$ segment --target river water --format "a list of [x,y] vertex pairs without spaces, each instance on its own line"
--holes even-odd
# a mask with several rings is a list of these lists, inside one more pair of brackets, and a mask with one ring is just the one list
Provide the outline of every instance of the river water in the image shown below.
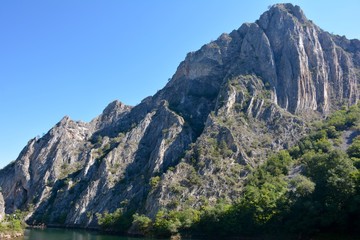
[[63,229],[49,228],[44,230],[38,229],[26,229],[23,240],[151,240],[148,238],[133,238],[101,234],[101,233],[83,230]]

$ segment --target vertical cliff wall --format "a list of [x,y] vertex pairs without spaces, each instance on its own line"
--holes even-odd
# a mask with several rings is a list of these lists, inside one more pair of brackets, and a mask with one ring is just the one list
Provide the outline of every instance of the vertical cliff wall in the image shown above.
[[0,171],[0,183],[7,213],[32,206],[33,213],[27,221],[31,224],[41,223],[83,227],[96,226],[96,213],[122,208],[124,212],[140,212],[152,216],[162,207],[173,209],[189,206],[198,207],[204,204],[213,204],[219,199],[236,200],[241,194],[244,180],[254,167],[264,161],[271,152],[288,147],[307,132],[307,122],[323,116],[344,105],[352,105],[359,100],[360,41],[329,34],[307,19],[299,7],[288,4],[279,4],[273,6],[254,23],[246,23],[229,34],[222,34],[217,40],[203,46],[200,50],[188,54],[167,85],[153,96],[145,99],[137,106],[130,107],[116,101],[109,104],[102,114],[89,123],[75,122],[66,116],[42,138],[30,140],[19,156],[17,160]]

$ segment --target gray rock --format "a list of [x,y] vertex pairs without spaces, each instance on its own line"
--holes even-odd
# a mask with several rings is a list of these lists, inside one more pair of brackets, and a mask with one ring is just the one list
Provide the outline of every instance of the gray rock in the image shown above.
[[144,99],[138,106],[130,107],[116,101],[109,104],[101,114],[89,123],[77,122],[65,117],[41,138],[30,140],[17,159],[0,171],[0,183],[7,213],[34,205],[33,211],[27,223],[82,227],[97,227],[96,213],[113,212],[118,208],[144,213],[153,217],[160,207],[177,209],[215,203],[220,198],[230,202],[240,198],[245,177],[272,152],[289,147],[307,132],[307,122],[324,116],[343,105],[352,105],[359,100],[360,41],[332,35],[324,31],[307,19],[299,7],[288,4],[279,4],[273,6],[254,23],[247,23],[229,34],[222,34],[217,40],[203,46],[200,50],[188,54],[166,86],[153,96]]
[[5,215],[5,202],[2,194],[0,191],[0,223],[3,219],[4,221]]

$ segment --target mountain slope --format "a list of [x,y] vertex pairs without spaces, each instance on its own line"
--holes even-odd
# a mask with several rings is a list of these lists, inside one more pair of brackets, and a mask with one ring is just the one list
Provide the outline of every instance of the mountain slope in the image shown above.
[[299,7],[288,4],[279,4],[273,6],[254,23],[247,23],[229,34],[222,34],[217,40],[203,46],[200,50],[188,54],[167,85],[153,96],[145,99],[137,106],[130,107],[118,102],[111,103],[100,116],[89,123],[75,122],[66,117],[40,139],[32,139],[20,154],[17,160],[0,171],[0,182],[7,212],[34,206],[32,215],[27,219],[30,224],[43,223],[57,225],[89,227],[97,225],[96,213],[111,212],[121,207],[124,213],[141,212],[153,217],[160,208],[180,209],[185,206],[199,206],[216,203],[220,198],[232,202],[241,196],[246,176],[272,152],[289,147],[308,131],[308,122],[322,117],[344,105],[352,105],[359,100],[360,41],[332,35],[322,30],[306,18]]

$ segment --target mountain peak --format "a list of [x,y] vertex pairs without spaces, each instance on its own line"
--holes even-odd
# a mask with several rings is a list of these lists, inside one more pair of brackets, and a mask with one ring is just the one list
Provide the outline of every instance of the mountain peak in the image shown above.
[[123,209],[124,215],[135,210],[154,218],[159,209],[197,208],[205,204],[215,204],[218,199],[236,200],[243,195],[243,187],[249,173],[273,151],[291,147],[308,129],[308,122],[343,106],[355,104],[359,100],[360,64],[360,42],[332,35],[322,30],[306,18],[300,7],[289,4],[275,4],[254,23],[248,23],[228,34],[221,35],[218,39],[187,55],[168,84],[154,96],[144,99],[138,106],[130,107],[118,101],[111,102],[101,114],[89,123],[74,122],[67,116],[40,141],[35,140],[29,143],[14,164],[9,166],[6,171],[0,171],[0,184],[8,212],[26,208],[31,203],[36,207],[27,222],[69,226],[97,227],[96,215],[92,213],[113,212],[117,209]]
[[130,108],[128,106],[117,100],[114,101],[108,104],[106,108],[104,109],[102,114],[104,115],[108,115],[114,112],[116,112],[120,110],[120,111],[126,108]]
[[270,11],[279,11],[283,13],[289,14],[301,21],[307,21],[307,19],[305,15],[300,7],[296,5],[292,5],[291,3],[285,3],[281,4],[277,4],[273,5],[270,9]]
[[295,15],[300,14],[304,15],[303,11],[301,9],[298,5],[294,5],[290,3],[278,3],[280,4],[275,4],[269,9],[280,9],[280,10],[288,12]]
[[59,121],[58,125],[61,126],[66,125],[70,120],[71,122],[71,118],[67,115],[66,115]]
[[277,23],[276,26],[281,29],[284,25],[286,28],[290,25],[295,25],[299,23],[302,24],[309,22],[302,10],[299,6],[290,4],[291,3],[287,3],[283,4],[277,4],[273,5],[270,9],[262,14],[260,18],[257,22],[262,28],[267,29],[269,25],[275,25],[270,23]]

